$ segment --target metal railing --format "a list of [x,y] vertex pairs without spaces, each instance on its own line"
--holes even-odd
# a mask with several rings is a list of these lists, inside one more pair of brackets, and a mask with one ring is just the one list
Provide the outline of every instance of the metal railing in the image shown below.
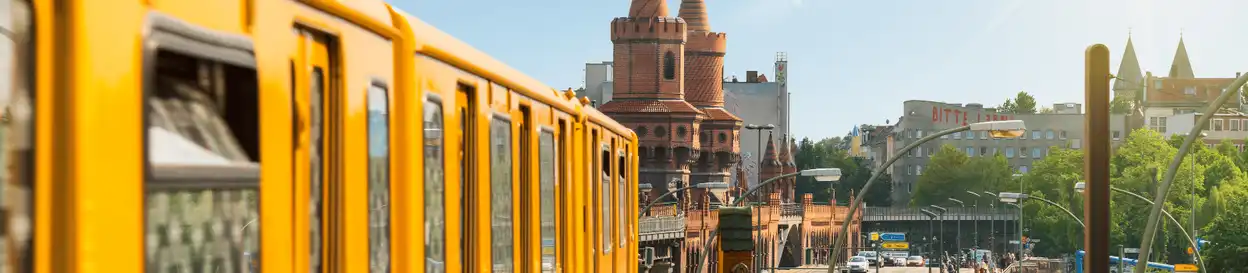
[[781,216],[801,216],[803,212],[802,204],[798,204],[794,203],[794,204],[781,204],[782,211]]
[[682,216],[657,216],[655,217],[645,217],[639,220],[639,230],[641,235],[670,232],[685,232],[686,219]]

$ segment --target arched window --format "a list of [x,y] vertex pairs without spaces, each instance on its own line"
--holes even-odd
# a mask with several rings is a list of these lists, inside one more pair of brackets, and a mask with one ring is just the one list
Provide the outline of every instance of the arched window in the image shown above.
[[663,69],[664,69],[663,74],[665,80],[674,80],[675,76],[675,70],[676,66],[675,61],[675,55],[669,51],[664,54]]

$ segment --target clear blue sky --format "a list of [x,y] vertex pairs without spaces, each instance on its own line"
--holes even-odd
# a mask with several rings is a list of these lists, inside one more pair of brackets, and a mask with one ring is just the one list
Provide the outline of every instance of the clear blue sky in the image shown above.
[[[1091,44],[1102,43],[1111,49],[1112,70],[1117,70],[1130,28],[1142,69],[1167,74],[1181,30],[1197,77],[1233,77],[1235,72],[1248,70],[1248,0],[1042,0],[963,0],[941,1],[920,0],[844,1],[822,0],[707,0],[712,30],[728,33],[729,40],[725,74],[743,76],[746,70],[758,70],[770,76],[775,52],[789,52],[794,134],[815,139],[846,134],[855,124],[880,124],[898,119],[904,99],[919,99],[962,103],[977,102],[993,107],[1020,90],[1034,94],[1042,106],[1057,102],[1083,102],[1083,50]],[[582,86],[584,63],[610,60],[609,22],[615,17],[626,16],[630,0],[557,0],[535,1],[497,0],[390,0],[399,7],[557,89]],[[680,0],[668,0],[669,15],[676,16]]]

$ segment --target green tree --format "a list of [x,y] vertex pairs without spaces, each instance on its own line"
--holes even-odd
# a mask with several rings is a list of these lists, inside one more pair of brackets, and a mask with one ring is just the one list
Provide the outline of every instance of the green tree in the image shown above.
[[1215,219],[1211,225],[1207,227],[1203,237],[1212,243],[1201,251],[1205,259],[1205,264],[1210,272],[1248,272],[1248,249],[1248,223],[1248,200],[1241,196],[1227,202],[1227,208],[1224,213]]
[[1129,114],[1132,109],[1132,101],[1124,98],[1125,97],[1114,97],[1111,101],[1110,106],[1110,110],[1111,114]]
[[1017,92],[1017,94],[1013,102],[1015,109],[1014,113],[1023,114],[1033,114],[1037,113],[1037,103],[1034,97],[1024,91]]
[[911,198],[911,206],[925,206],[935,204],[947,204],[947,198],[960,194],[964,194],[967,178],[966,170],[970,162],[968,156],[957,148],[945,143],[932,157],[917,182]]
[[1013,101],[1012,99],[1006,99],[1002,104],[996,107],[997,112],[1002,113],[1017,113],[1017,106]]
[[[849,156],[845,149],[840,145],[844,140],[838,137],[824,139],[816,142],[804,137],[798,144],[798,149],[795,153],[794,160],[799,170],[815,168],[840,168],[842,172],[841,180],[833,183],[815,181],[809,177],[799,177],[796,192],[799,197],[807,193],[812,194],[812,199],[818,202],[825,202],[831,198],[829,194],[835,191],[835,200],[840,203],[847,203],[850,199],[851,192],[862,188],[872,173],[872,162],[864,158]],[[869,194],[864,197],[864,201],[868,204],[891,204],[891,183],[890,176],[886,173],[880,176],[874,184]]]

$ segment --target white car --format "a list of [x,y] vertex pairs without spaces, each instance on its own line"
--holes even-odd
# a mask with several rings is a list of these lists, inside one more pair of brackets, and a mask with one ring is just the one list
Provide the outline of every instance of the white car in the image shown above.
[[853,256],[847,262],[845,271],[852,273],[856,272],[860,272],[864,273],[868,272],[869,263],[866,257],[860,256]]

